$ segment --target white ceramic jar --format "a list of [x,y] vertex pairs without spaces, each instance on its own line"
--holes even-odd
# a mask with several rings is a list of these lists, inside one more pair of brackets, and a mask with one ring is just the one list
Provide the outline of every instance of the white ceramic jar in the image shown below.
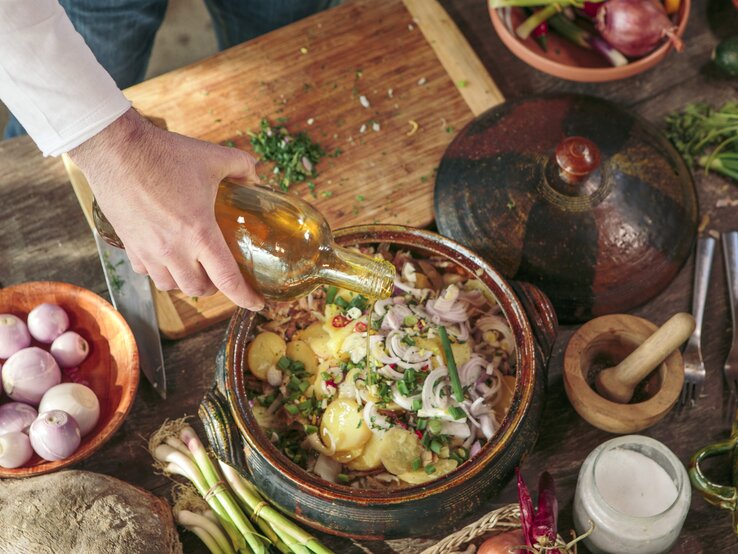
[[664,444],[645,436],[629,435],[606,441],[590,453],[580,469],[574,500],[574,522],[578,534],[584,534],[594,523],[594,529],[584,543],[594,554],[658,554],[668,552],[676,542],[690,506],[691,488],[687,472],[681,462]]

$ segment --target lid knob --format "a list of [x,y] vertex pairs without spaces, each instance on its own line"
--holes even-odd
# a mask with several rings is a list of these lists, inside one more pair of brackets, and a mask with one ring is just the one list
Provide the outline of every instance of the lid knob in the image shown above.
[[568,184],[573,185],[580,183],[592,172],[600,165],[600,152],[598,148],[592,141],[580,136],[573,136],[566,138],[557,145],[555,152],[555,160],[558,165],[560,177]]

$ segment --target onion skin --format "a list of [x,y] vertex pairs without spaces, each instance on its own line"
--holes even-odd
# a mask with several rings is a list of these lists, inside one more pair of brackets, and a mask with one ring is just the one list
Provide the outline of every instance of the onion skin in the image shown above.
[[0,435],[0,464],[3,468],[12,469],[20,467],[27,463],[32,458],[33,452],[29,438],[26,434],[19,432],[13,432]]
[[483,542],[477,551],[477,554],[508,554],[521,552],[521,549],[514,548],[525,544],[522,531],[523,530],[517,529],[515,530],[506,532],[492,537]]
[[93,429],[99,420],[100,410],[99,400],[93,391],[85,385],[74,383],[62,383],[51,388],[45,393],[39,405],[39,412],[43,413],[55,410],[60,410],[72,416],[79,426],[81,435],[85,436]]
[[46,391],[61,382],[61,372],[54,358],[47,352],[37,347],[29,347],[17,352],[7,360],[2,370],[2,377],[3,387],[10,398],[16,401],[37,405]]
[[614,48],[629,57],[640,57],[649,53],[662,44],[667,38],[673,42],[676,49],[681,50],[681,41],[676,35],[676,27],[669,18],[662,4],[655,0],[609,0],[598,10],[596,18],[596,28],[605,40]]
[[57,337],[52,343],[50,348],[50,352],[61,368],[71,368],[77,366],[82,363],[89,353],[89,346],[86,340],[77,333],[73,331],[66,331]]
[[81,435],[79,426],[72,416],[60,410],[53,410],[48,412],[41,413],[31,426],[29,433],[31,445],[36,453],[42,458],[48,461],[55,461],[65,459],[75,452],[81,443]]
[[10,402],[0,406],[0,435],[13,432],[17,432],[28,433],[29,428],[38,415],[38,411],[29,405],[19,402]]
[[0,358],[4,359],[8,358],[18,351],[31,345],[31,337],[26,325],[21,319],[14,315],[10,314],[0,314]]
[[32,309],[27,318],[28,329],[32,337],[38,341],[46,344],[51,343],[59,336],[69,328],[69,318],[65,311],[59,306],[54,304],[45,303],[39,305]]

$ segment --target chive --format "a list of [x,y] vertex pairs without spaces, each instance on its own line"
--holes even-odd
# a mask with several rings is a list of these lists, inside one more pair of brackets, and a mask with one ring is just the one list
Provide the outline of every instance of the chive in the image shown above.
[[410,392],[408,388],[407,383],[402,380],[397,382],[397,387],[399,392],[404,396],[409,396]]
[[415,344],[416,344],[414,339],[408,335],[404,335],[401,341],[409,346],[415,346]]
[[304,370],[304,363],[300,361],[294,361],[291,363],[291,367],[292,371],[299,372]]
[[313,434],[318,432],[318,428],[317,426],[308,424],[309,425],[305,425],[305,431],[307,435]]
[[428,423],[428,419],[424,418],[419,418],[417,424],[418,431],[419,430],[424,431],[426,428]]
[[283,356],[278,360],[277,365],[281,370],[286,370],[290,367],[291,363],[290,359],[284,356]]
[[330,286],[328,289],[326,297],[326,303],[330,304],[334,303],[338,289],[336,286]]
[[348,303],[343,297],[339,296],[335,298],[335,304],[342,308],[346,308],[348,305]]
[[345,484],[349,482],[350,480],[349,476],[348,475],[343,473],[339,473],[337,476],[338,481]]
[[435,473],[436,469],[434,465],[432,464],[428,464],[430,465],[426,465],[424,469],[426,474],[430,474],[428,475]]
[[464,418],[466,414],[463,409],[457,406],[451,406],[448,410],[449,414],[456,420],[462,419]]
[[436,419],[431,419],[428,424],[428,428],[430,432],[436,435],[440,434],[442,429],[442,425],[440,421]]
[[403,324],[406,326],[414,326],[417,322],[418,321],[417,317],[416,317],[412,315],[406,315],[403,320]]
[[430,450],[436,454],[440,454],[440,453],[442,447],[442,443],[436,439],[433,439],[430,444]]
[[422,466],[422,461],[420,457],[416,457],[412,462],[412,470],[415,471],[419,470]]
[[455,399],[459,402],[462,402],[464,398],[463,390],[461,385],[459,376],[447,332],[443,325],[438,325],[438,331],[442,346],[445,355],[452,387]]
[[299,388],[301,392],[304,392],[309,388],[310,384],[308,381],[301,381],[299,385]]
[[430,446],[431,439],[431,435],[429,431],[426,431],[423,435],[422,439],[421,440],[421,444],[424,448],[428,449]]
[[296,415],[299,411],[298,407],[293,404],[285,404],[285,409],[288,413],[292,415]]
[[422,406],[422,403],[420,399],[416,398],[415,398],[412,403],[411,408],[412,411],[419,411]]

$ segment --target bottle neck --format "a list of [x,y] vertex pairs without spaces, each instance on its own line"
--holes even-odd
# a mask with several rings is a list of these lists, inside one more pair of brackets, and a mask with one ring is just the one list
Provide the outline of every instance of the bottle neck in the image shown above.
[[392,293],[394,289],[395,267],[389,262],[382,259],[377,259],[333,244],[327,259],[318,269],[317,276],[322,283],[337,286],[363,295],[369,298],[379,299],[388,298]]

